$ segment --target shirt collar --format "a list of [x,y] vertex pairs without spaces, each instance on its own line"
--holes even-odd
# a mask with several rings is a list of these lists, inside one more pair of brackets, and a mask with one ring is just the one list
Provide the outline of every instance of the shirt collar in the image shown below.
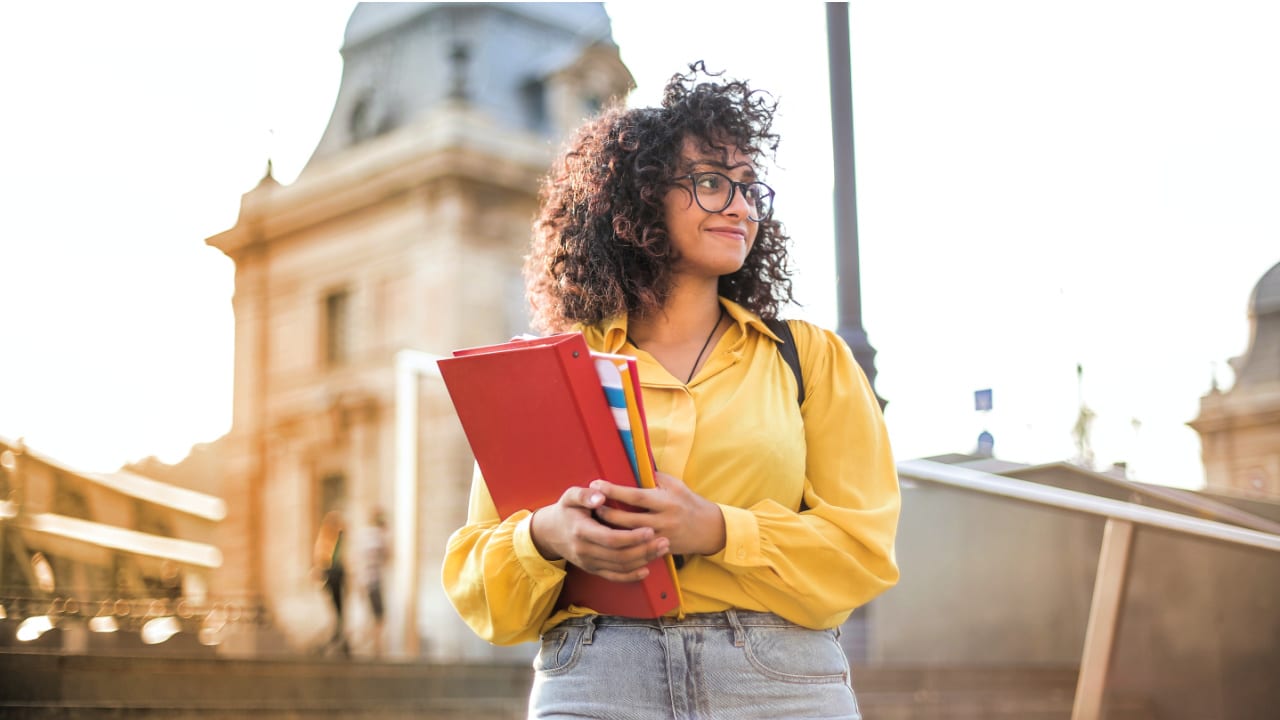
[[[600,325],[587,327],[579,325],[573,329],[583,332],[588,345],[609,353],[618,353],[627,340],[628,326],[626,314],[604,320]],[[735,302],[721,296],[718,300],[728,316],[738,325],[743,337],[747,335],[746,328],[749,326],[780,344],[782,340],[765,325],[759,316]]]

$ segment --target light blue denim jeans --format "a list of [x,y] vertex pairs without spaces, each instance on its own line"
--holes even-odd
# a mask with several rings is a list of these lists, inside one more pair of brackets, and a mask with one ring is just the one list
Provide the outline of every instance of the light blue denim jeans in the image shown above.
[[816,631],[800,627],[772,613],[733,611],[690,615],[679,621],[667,618],[644,620],[600,615],[571,619],[544,633],[534,667],[536,673],[530,700],[529,717],[544,720],[565,718],[623,720],[720,720],[821,718],[859,720],[861,716],[851,684],[848,661],[837,639],[837,630]]

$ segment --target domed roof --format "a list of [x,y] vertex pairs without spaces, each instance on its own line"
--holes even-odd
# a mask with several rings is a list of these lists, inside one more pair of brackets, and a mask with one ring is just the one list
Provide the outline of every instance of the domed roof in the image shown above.
[[1264,274],[1255,287],[1251,296],[1249,306],[1251,314],[1258,316],[1273,313],[1280,312],[1280,263],[1278,263]]
[[471,109],[489,116],[508,128],[550,136],[555,126],[546,119],[573,100],[548,89],[545,81],[572,60],[584,57],[589,48],[612,48],[616,73],[605,73],[610,85],[600,99],[624,94],[631,79],[618,57],[609,17],[601,2],[556,3],[456,2],[395,3],[358,3],[349,18],[344,38],[342,78],[330,120],[303,174],[312,166],[351,147],[410,124],[425,113],[449,103],[465,102]]
[[[595,35],[602,40],[609,41],[611,37],[610,20],[602,3],[572,2],[521,2],[517,3],[499,3],[505,10],[523,15],[534,20],[582,35]],[[406,23],[416,16],[426,14],[441,6],[481,5],[485,3],[429,2],[363,2],[357,4],[348,21],[344,36],[344,46],[354,46],[387,30]]]
[[1258,386],[1272,386],[1280,381],[1280,262],[1263,275],[1253,290],[1249,307],[1251,334],[1249,346],[1244,355],[1229,360],[1236,374],[1236,381],[1231,392],[1235,393]]

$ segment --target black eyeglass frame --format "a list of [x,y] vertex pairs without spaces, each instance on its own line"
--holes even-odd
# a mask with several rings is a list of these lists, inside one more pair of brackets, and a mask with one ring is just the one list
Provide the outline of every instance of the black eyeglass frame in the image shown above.
[[[748,187],[754,185],[763,188],[766,194],[760,196],[768,198],[769,211],[762,217],[755,217],[750,211],[747,218],[753,222],[763,222],[771,218],[773,211],[773,202],[776,196],[775,191],[768,185],[761,181],[739,182],[718,171],[700,171],[676,177],[676,181],[687,179],[691,181],[691,191],[697,205],[705,212],[713,214],[722,212],[732,204],[736,194],[740,188],[746,198],[751,198],[747,193]],[[730,191],[723,206],[717,209],[711,209],[702,203],[698,190],[698,178],[707,175],[716,175],[728,182],[730,186]],[[749,207],[756,209],[755,203],[748,202]]]

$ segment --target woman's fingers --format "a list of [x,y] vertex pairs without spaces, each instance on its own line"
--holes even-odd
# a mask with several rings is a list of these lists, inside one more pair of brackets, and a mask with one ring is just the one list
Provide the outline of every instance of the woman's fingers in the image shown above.
[[[597,482],[591,487],[576,487],[567,489],[555,504],[542,509],[534,514],[532,532],[535,545],[547,559],[563,559],[583,569],[613,581],[628,582],[642,579],[649,574],[645,566],[653,560],[670,553],[670,540],[635,519],[636,514],[605,507],[609,489],[619,487]],[[626,526],[606,524],[609,517],[625,520]]]
[[623,503],[644,510],[653,510],[657,509],[654,505],[656,501],[660,500],[654,490],[616,484],[603,480],[594,480],[587,489],[590,493],[598,494],[601,498]]
[[649,572],[647,567],[642,567],[634,571],[628,572],[617,572],[605,570],[597,571],[593,573],[602,577],[612,582],[638,582],[648,576]]
[[653,541],[659,535],[653,528],[641,525],[620,526],[604,521],[604,515],[616,514],[612,508],[602,508],[595,509],[594,514],[584,516],[583,522],[575,523],[572,534],[576,539],[599,546],[606,549],[619,551]]
[[[630,529],[652,527],[659,535],[667,535],[671,523],[680,519],[681,508],[677,506],[680,497],[663,488],[645,489],[614,484],[601,480],[592,481],[589,489],[603,496],[611,504],[599,506],[594,512],[600,520],[614,527]],[[627,508],[615,507],[616,503],[625,504]]]
[[603,493],[593,487],[581,487],[575,486],[567,489],[562,495],[557,504],[566,507],[574,507],[592,510],[602,505],[607,498]]
[[580,554],[595,557],[617,558],[623,561],[637,559],[645,562],[661,555],[668,544],[667,538],[659,537],[651,528],[619,529],[611,528],[593,520],[582,523],[581,531],[575,534],[575,543]]
[[664,534],[660,525],[660,518],[651,512],[635,512],[609,506],[604,506],[595,510],[595,515],[601,522],[610,527],[629,530],[652,529],[657,534]]
[[569,487],[555,503],[536,510],[531,517],[530,531],[534,545],[543,557],[553,561],[563,559],[573,562],[575,556],[572,547],[577,535],[581,534],[586,524],[599,525],[590,514],[605,501],[603,494],[586,487]]
[[576,530],[569,560],[574,564],[596,574],[613,573],[631,573],[642,568],[654,559],[665,555],[669,550],[669,540],[655,535],[652,529],[645,528],[622,530],[610,528],[593,520],[587,520]]
[[[679,478],[661,473],[657,473],[657,488],[643,489],[612,484],[602,480],[592,481],[590,488],[606,498],[610,504],[599,507],[593,512],[602,522],[614,527],[629,529],[652,528],[657,535],[670,540],[669,551],[678,554],[713,554],[724,547],[725,537],[723,514],[718,506],[689,489]],[[613,506],[615,501],[629,505],[633,509],[622,509]]]

